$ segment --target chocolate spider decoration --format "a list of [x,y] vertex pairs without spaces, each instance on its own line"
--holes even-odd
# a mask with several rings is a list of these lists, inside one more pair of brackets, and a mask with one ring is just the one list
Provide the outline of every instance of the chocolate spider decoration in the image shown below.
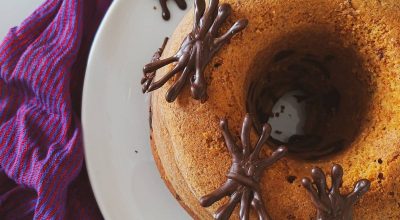
[[[167,6],[167,0],[159,0],[162,10],[162,16],[164,20],[169,20],[170,18],[170,12]],[[180,9],[185,10],[187,7],[186,1],[184,0],[175,0],[176,3]]]
[[144,74],[153,72],[169,64],[176,62],[174,68],[159,80],[151,83],[145,92],[150,92],[160,88],[175,75],[180,73],[179,77],[168,91],[166,97],[167,102],[173,102],[180,93],[186,82],[190,80],[192,97],[203,102],[208,98],[206,93],[207,85],[205,81],[204,72],[205,68],[217,52],[237,33],[244,29],[247,25],[248,21],[244,19],[238,21],[223,35],[218,38],[219,31],[231,13],[231,6],[228,4],[219,5],[219,0],[210,0],[207,10],[205,0],[195,0],[195,18],[193,30],[187,35],[178,51],[174,56],[161,60],[157,60],[146,65],[143,69]]
[[[142,92],[145,93],[149,88],[149,87],[153,81],[156,73],[156,71],[152,71],[154,72],[143,73],[143,76],[141,82],[142,88]],[[151,62],[154,62],[160,60],[160,58],[164,50],[169,39],[170,38],[165,38],[163,43],[161,47],[156,51],[152,58]]]
[[266,142],[270,134],[271,130],[270,125],[266,124],[263,127],[262,134],[252,152],[250,140],[250,133],[252,125],[252,118],[247,113],[242,126],[241,137],[242,147],[237,146],[231,134],[228,129],[228,125],[226,120],[221,120],[220,125],[228,149],[232,157],[232,165],[227,176],[227,181],[219,188],[213,192],[205,196],[200,199],[200,204],[204,207],[210,206],[221,199],[226,196],[230,196],[229,202],[218,209],[214,215],[214,219],[229,219],[237,204],[240,204],[240,219],[244,220],[249,218],[250,206],[256,211],[260,220],[270,219],[262,199],[261,191],[259,181],[264,170],[283,157],[287,152],[287,148],[282,146],[277,149],[269,158],[260,158],[260,153],[263,146]]
[[326,176],[320,168],[313,168],[311,172],[312,178],[314,180],[313,184],[309,178],[302,178],[302,184],[306,189],[311,198],[314,205],[317,209],[317,220],[352,220],[353,206],[360,198],[363,195],[370,189],[370,181],[365,179],[360,180],[355,184],[352,192],[347,195],[343,195],[339,192],[342,185],[343,170],[340,165],[335,164],[332,168],[331,174],[332,178],[332,185],[330,189],[327,187],[326,180]]

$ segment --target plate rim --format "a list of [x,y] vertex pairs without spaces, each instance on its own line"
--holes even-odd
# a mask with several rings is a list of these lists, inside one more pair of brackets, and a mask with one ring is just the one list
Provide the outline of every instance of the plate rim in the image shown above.
[[[126,7],[133,7],[142,11],[141,6],[157,5],[158,1],[154,0],[148,4],[149,0],[130,1],[128,0],[114,0],[110,6],[100,25],[93,41],[89,55],[84,82],[82,101],[82,125],[84,153],[87,171],[89,179],[95,199],[102,214],[105,219],[123,219],[128,218],[143,219],[156,217],[140,211],[140,202],[136,198],[136,194],[140,199],[142,195],[135,193],[133,198],[128,200],[121,192],[113,193],[109,190],[113,183],[107,180],[111,177],[118,181],[125,181],[125,179],[120,179],[120,175],[108,174],[103,173],[114,172],[121,173],[114,169],[103,166],[109,163],[108,158],[102,152],[111,153],[106,149],[111,146],[107,144],[103,144],[95,138],[99,135],[108,135],[108,133],[113,131],[108,129],[107,123],[112,123],[112,118],[113,110],[93,112],[97,110],[95,106],[100,106],[108,108],[110,99],[106,93],[100,91],[100,96],[97,90],[109,85],[110,84],[104,82],[105,73],[102,71],[103,67],[115,66],[113,63],[106,62],[108,66],[101,65],[102,60],[106,58],[102,54],[108,51],[109,46],[114,47],[113,43],[116,39],[109,39],[111,33],[115,33],[114,27],[121,27],[128,32],[122,31],[123,39],[135,32],[137,28],[125,28],[125,24],[117,25],[121,22],[130,21],[131,17],[137,20],[137,17],[130,14],[126,14]],[[144,17],[151,16],[151,25],[168,25],[162,27],[163,31],[158,35],[167,36],[172,34],[177,24],[181,23],[181,18],[189,12],[189,10],[180,11],[175,5],[174,1],[169,2],[175,6],[170,8],[174,15],[168,23],[162,19],[160,13],[149,13],[145,12],[140,15]],[[175,214],[186,213],[180,219],[191,219],[187,213],[175,199],[163,181],[160,178],[157,185],[161,184],[165,187],[161,189],[163,193],[161,200],[168,203],[166,206],[160,203],[158,207],[167,208],[161,212],[166,212],[169,219],[177,219]],[[135,163],[152,162],[158,179],[160,174],[157,168],[152,153],[145,156],[151,158],[151,162],[146,159],[140,159]],[[136,91],[135,86],[130,85],[128,99],[132,95],[132,91]],[[132,208],[133,212],[128,210],[130,206],[125,205],[127,201],[133,201]],[[155,52],[151,49],[147,51],[149,58]],[[103,128],[95,128],[96,123],[101,124]],[[131,190],[124,187],[116,191],[127,190]],[[149,47],[156,49],[152,42]],[[143,60],[134,65],[142,65]],[[133,60],[138,55],[132,54]],[[105,141],[106,139],[100,137],[100,141]],[[149,211],[147,204],[144,209]],[[107,119],[98,119],[105,116]],[[176,211],[175,206],[172,200],[176,202]],[[132,69],[129,68],[129,75]],[[121,16],[126,20],[121,20]],[[118,53],[122,51],[116,49]],[[114,142],[110,142],[112,147]],[[113,95],[120,95],[120,91],[119,93]],[[101,98],[106,95],[105,99]],[[134,165],[135,169],[138,165]]]
[[82,95],[82,104],[81,108],[82,116],[81,116],[83,144],[84,156],[87,173],[88,173],[89,181],[91,187],[97,204],[101,213],[105,219],[111,219],[105,205],[100,198],[100,191],[99,186],[95,183],[96,175],[94,175],[94,167],[93,169],[94,164],[88,158],[88,149],[86,146],[85,130],[89,123],[86,116],[88,114],[86,105],[88,97],[89,89],[88,82],[90,77],[92,73],[91,69],[93,64],[93,61],[99,47],[101,37],[106,30],[110,23],[110,18],[114,16],[117,12],[116,8],[120,5],[123,0],[114,0],[109,7],[101,22],[93,40],[89,54],[86,67],[84,81]]

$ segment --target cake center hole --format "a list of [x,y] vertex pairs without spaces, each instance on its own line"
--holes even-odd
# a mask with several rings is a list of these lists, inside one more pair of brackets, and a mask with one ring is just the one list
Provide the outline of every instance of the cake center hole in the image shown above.
[[272,138],[279,141],[283,143],[288,143],[292,137],[297,136],[301,136],[305,134],[304,129],[305,124],[307,116],[306,109],[306,102],[300,99],[306,96],[305,92],[298,90],[293,90],[295,91],[290,91],[285,94],[277,101],[273,107],[271,116],[268,121],[272,128],[271,135]]
[[[347,147],[357,138],[366,120],[371,98],[372,89],[368,80],[369,73],[361,67],[362,62],[354,51],[350,48],[342,48],[335,45],[330,46],[320,41],[328,38],[316,36],[317,39],[306,38],[298,42],[294,41],[292,48],[277,51],[271,55],[269,48],[265,54],[261,54],[255,62],[254,70],[248,83],[249,87],[247,93],[247,111],[256,116],[255,127],[259,133],[264,123],[269,123],[273,129],[269,141],[271,146],[276,147],[283,144],[287,146],[291,155],[304,159],[311,160],[318,159],[339,152]],[[318,47],[318,40],[322,44]],[[298,40],[297,35],[293,40]]]

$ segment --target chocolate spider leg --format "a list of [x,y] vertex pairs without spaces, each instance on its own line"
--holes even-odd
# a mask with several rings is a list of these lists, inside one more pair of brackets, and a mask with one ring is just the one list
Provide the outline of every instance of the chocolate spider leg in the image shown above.
[[248,188],[246,188],[243,193],[241,198],[240,207],[239,215],[241,220],[247,220],[249,219],[250,209],[250,202],[252,194],[251,190]]
[[254,150],[250,156],[250,161],[255,161],[259,156],[261,150],[263,146],[266,142],[270,135],[271,130],[271,126],[268,124],[264,124],[261,135],[254,149]]
[[321,201],[319,195],[317,191],[312,184],[311,180],[308,178],[306,177],[302,179],[302,183],[303,187],[307,190],[307,192],[311,198],[311,199],[313,203],[317,208],[318,210],[322,210],[326,212],[330,211],[329,210],[329,207]]
[[228,220],[234,210],[236,206],[241,200],[241,196],[242,192],[241,193],[239,189],[233,193],[228,203],[222,206],[215,212],[214,217],[217,220]]
[[142,92],[145,93],[147,92],[150,86],[153,81],[153,78],[148,78],[150,79],[143,78],[142,83]]
[[226,144],[228,150],[231,154],[234,162],[239,161],[243,158],[242,157],[241,153],[232,136],[228,128],[228,123],[226,119],[222,119],[220,122],[220,127],[222,131]]
[[288,151],[287,147],[281,146],[278,149],[273,152],[271,156],[263,160],[262,160],[256,164],[256,168],[257,166],[260,171],[261,169],[261,171],[270,166],[285,156]]
[[327,190],[326,177],[324,173],[320,168],[316,167],[317,168],[312,169],[312,174],[311,174],[313,178],[315,184],[319,193],[321,194],[325,193],[326,195]]
[[159,49],[156,54],[157,54],[157,59],[159,59],[164,51],[169,40],[169,38],[167,37],[165,37],[162,45]]
[[259,220],[269,220],[270,218],[266,210],[265,205],[259,192],[255,191],[254,192],[253,198],[251,203],[252,207],[256,210],[259,218]]
[[200,30],[197,34],[196,36],[199,38],[204,38],[206,34],[207,34],[213,23],[217,15],[218,11],[219,0],[210,0],[209,3],[208,7],[204,15],[201,19],[200,21],[200,25],[201,29]]
[[251,114],[246,114],[246,115],[243,122],[241,133],[241,139],[243,147],[243,153],[244,157],[248,157],[250,154],[251,141],[250,140],[250,134],[252,123],[252,119],[250,115]]
[[225,4],[220,5],[218,9],[218,13],[216,18],[209,31],[209,32],[213,38],[216,38],[218,34],[220,29],[224,23],[230,15],[232,11],[231,7],[230,5],[225,3]]
[[141,81],[141,86],[142,84],[145,88],[147,86],[145,85],[150,85],[150,82],[154,79],[155,75],[155,72],[152,72],[148,73],[143,73],[143,75]]
[[141,85],[146,86],[146,84],[149,84],[149,81],[152,81],[155,75],[155,73],[153,72],[149,73],[147,73],[143,74],[143,76],[141,80]]
[[193,53],[189,59],[189,65],[186,66],[183,71],[180,77],[179,78],[168,91],[166,96],[166,100],[169,102],[171,102],[175,101],[180,92],[183,88],[185,84],[188,80],[190,74],[192,74],[194,70],[193,69],[191,63],[193,63],[194,57]]
[[342,185],[343,179],[342,181],[343,175],[343,169],[340,165],[336,164],[334,164],[332,168],[331,173],[332,184],[331,189],[330,191],[331,195],[340,195],[340,188]]
[[238,185],[232,181],[227,181],[221,186],[217,189],[207,195],[200,198],[200,202],[201,206],[205,207],[209,207],[210,206],[221,199],[226,196],[228,196],[233,193],[236,189]]
[[142,86],[145,82],[146,84],[146,80],[147,82],[150,78],[151,80],[151,75],[149,74],[143,74],[143,76],[141,80],[141,84]]
[[215,40],[214,43],[216,46],[214,50],[218,51],[223,45],[227,42],[236,34],[246,28],[248,24],[248,20],[246,19],[240,19],[223,35]]
[[164,51],[167,44],[169,40],[169,38],[167,37],[165,37],[162,45],[156,52],[153,56],[152,61],[152,62],[155,61],[159,60],[159,59],[161,56],[163,52]]
[[162,10],[162,16],[165,20],[169,20],[170,18],[170,12],[167,5],[167,1],[163,0],[159,0]]
[[180,9],[185,10],[187,7],[186,1],[184,0],[175,0],[176,3]]
[[178,61],[179,59],[178,57],[174,56],[161,60],[155,61],[148,64],[143,68],[143,72],[146,73],[151,73],[161,68],[162,67],[174,62]]
[[361,180],[360,180],[355,184],[354,189],[346,198],[349,205],[354,205],[369,189],[371,184],[369,180],[363,179]]
[[186,54],[183,54],[179,59],[179,60],[176,66],[168,73],[159,80],[151,84],[148,91],[153,91],[160,88],[171,78],[176,74],[184,69],[188,60],[190,55]]
[[197,31],[198,27],[200,27],[200,23],[201,19],[203,16],[205,12],[206,7],[205,0],[195,0],[194,4],[195,20],[194,24],[193,31]]
[[206,96],[205,91],[206,93],[206,87],[207,85],[203,74],[208,62],[204,57],[203,55],[205,52],[204,46],[202,41],[197,41],[195,46],[196,50],[195,52],[196,54],[195,61],[196,59],[196,68],[194,77],[191,80],[191,90],[193,98],[198,100]]
[[317,167],[312,169],[311,174],[312,177],[315,185],[317,188],[320,200],[325,204],[329,204],[330,202],[330,200],[328,194],[326,179],[326,177],[324,173],[320,168]]
[[[143,76],[141,82],[142,88],[142,92],[145,93],[148,89],[151,84],[152,83],[156,73],[156,70],[152,72],[143,72]],[[164,40],[162,45],[156,52],[153,56],[152,60],[150,61],[153,62],[158,61],[162,55],[169,40],[169,39],[167,36]]]

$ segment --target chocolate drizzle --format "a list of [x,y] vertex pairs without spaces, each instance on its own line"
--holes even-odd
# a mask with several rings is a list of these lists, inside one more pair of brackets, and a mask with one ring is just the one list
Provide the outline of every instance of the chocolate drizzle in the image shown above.
[[221,199],[226,196],[230,196],[229,202],[218,209],[214,215],[214,219],[229,219],[237,204],[240,204],[240,220],[249,219],[250,205],[257,213],[260,220],[270,219],[263,202],[259,181],[264,170],[280,159],[285,156],[288,148],[281,146],[268,158],[260,158],[260,153],[263,146],[266,142],[271,132],[271,128],[267,123],[263,127],[262,134],[252,152],[251,150],[250,133],[252,125],[252,119],[248,113],[244,120],[241,133],[241,137],[242,147],[237,146],[228,128],[227,120],[221,120],[220,124],[227,148],[232,157],[232,164],[227,177],[227,181],[219,188],[213,192],[205,196],[200,199],[200,204],[204,207],[210,206]]
[[244,18],[236,22],[226,33],[219,37],[219,31],[231,13],[231,6],[228,4],[219,5],[219,0],[210,0],[207,10],[205,0],[195,0],[195,20],[193,29],[184,40],[180,48],[174,56],[161,60],[156,60],[146,65],[143,69],[144,74],[151,73],[169,64],[176,62],[175,67],[158,81],[150,83],[144,92],[150,92],[160,88],[175,75],[180,73],[178,78],[167,93],[166,98],[167,102],[173,102],[177,97],[186,83],[190,80],[192,97],[197,100],[206,101],[207,97],[207,84],[204,75],[205,68],[218,51],[236,34],[245,28],[249,22]]
[[[162,10],[162,16],[164,20],[169,20],[170,18],[170,12],[167,6],[167,0],[159,0]],[[187,7],[186,1],[184,0],[175,0],[176,3],[180,9],[185,10]]]
[[353,206],[370,188],[370,181],[365,179],[360,180],[355,184],[352,192],[347,195],[343,195],[339,192],[342,185],[343,170],[341,166],[335,164],[332,168],[331,175],[332,181],[332,185],[330,189],[327,187],[326,180],[326,176],[320,168],[312,168],[311,174],[314,181],[313,184],[309,178],[302,178],[302,185],[305,187],[311,198],[313,203],[317,209],[317,220],[352,220]]

